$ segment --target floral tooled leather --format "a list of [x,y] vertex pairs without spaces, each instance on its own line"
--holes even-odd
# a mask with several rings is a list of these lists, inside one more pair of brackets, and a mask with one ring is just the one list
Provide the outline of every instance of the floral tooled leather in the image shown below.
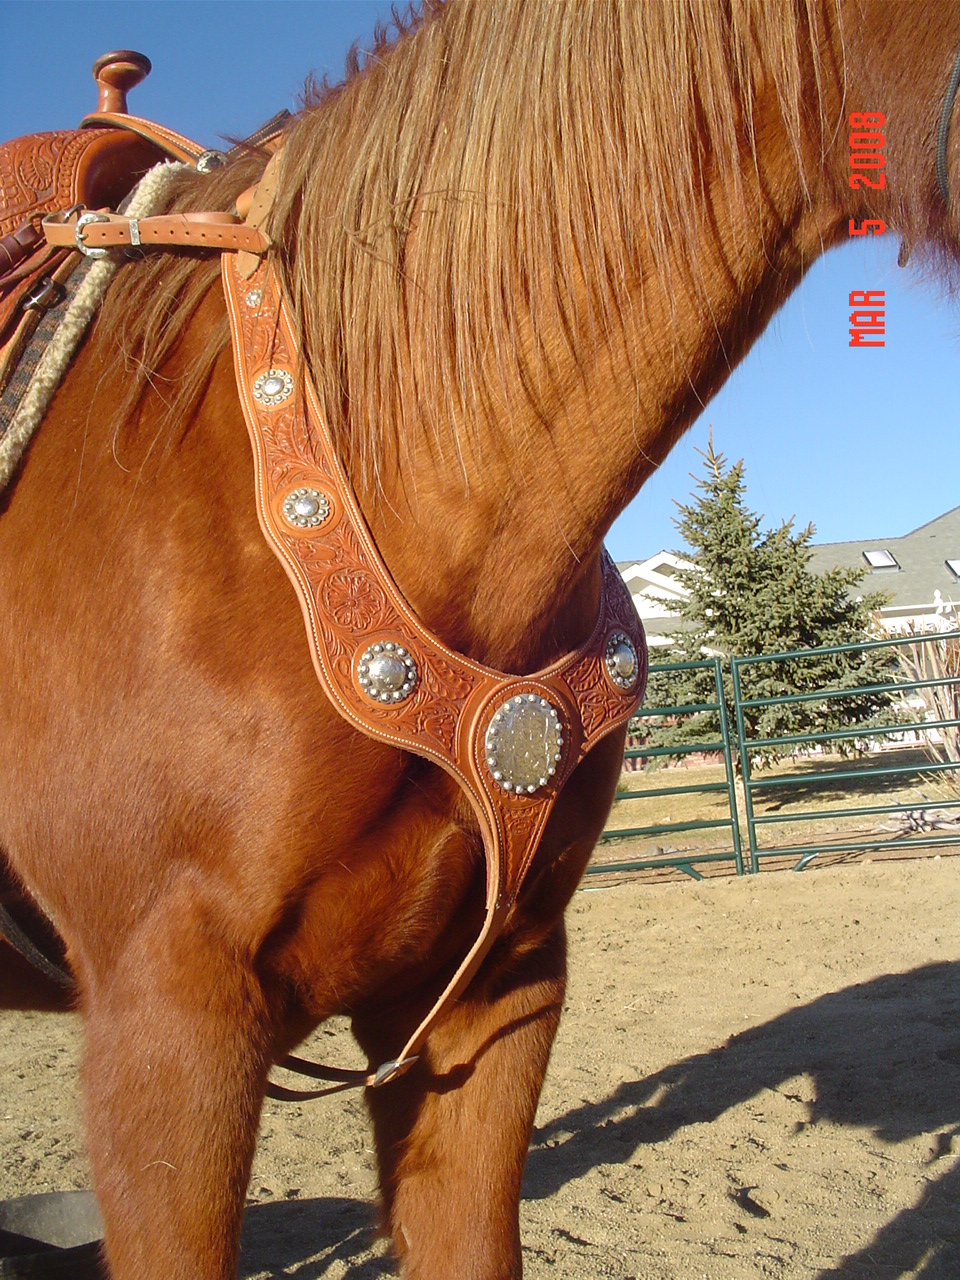
[[115,207],[131,189],[146,169],[163,157],[162,151],[148,141],[113,129],[89,129],[33,134],[0,145],[0,236],[13,231],[24,221],[80,203],[96,208],[103,206]]
[[[598,740],[628,720],[642,696],[648,669],[643,629],[618,570],[604,551],[602,606],[591,638],[577,651],[533,675],[513,676],[481,665],[447,647],[421,624],[390,576],[373,541],[326,428],[308,374],[303,373],[302,390],[286,391],[283,374],[299,369],[299,349],[275,273],[266,262],[250,278],[240,275],[234,254],[223,255],[223,280],[231,322],[237,380],[255,457],[258,517],[267,539],[294,584],[305,617],[313,660],[321,685],[341,715],[368,735],[436,761],[460,781],[480,822],[487,867],[487,901],[484,928],[448,987],[412,1036],[396,1062],[410,1062],[442,1009],[463,990],[499,931],[520,890],[557,795],[577,764]],[[487,734],[509,699],[548,702],[560,716],[563,744],[555,764],[530,794],[507,790],[496,780],[488,763]],[[410,693],[386,703],[373,700],[360,683],[360,658],[377,642],[412,657],[418,677]],[[618,632],[630,640],[636,656],[636,677],[626,690],[609,676],[605,659],[608,641]],[[298,489],[327,500],[326,514],[310,529],[296,528],[285,515],[284,505]],[[393,1071],[366,1081],[380,1083],[398,1073]]]

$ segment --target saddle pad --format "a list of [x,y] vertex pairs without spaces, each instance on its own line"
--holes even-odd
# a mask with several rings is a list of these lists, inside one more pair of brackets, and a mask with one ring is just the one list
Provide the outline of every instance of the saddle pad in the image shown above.
[[[34,431],[44,416],[77,348],[96,312],[117,269],[118,263],[112,256],[92,263],[85,258],[79,269],[71,275],[67,286],[68,296],[49,311],[25,350],[31,366],[25,367],[23,356],[0,399],[0,493],[12,477]],[[162,163],[150,170],[138,185],[126,206],[126,212],[135,217],[146,217],[163,207],[171,178],[183,170],[180,164]],[[39,338],[41,331],[47,336],[43,345]]]
[[[60,301],[46,311],[22,354],[0,398],[0,476],[4,471],[4,459],[6,452],[12,448],[9,438],[11,426],[32,381],[44,352],[50,344],[72,305],[77,293],[93,264],[87,259],[80,258],[64,285]],[[9,469],[16,465],[15,459]]]

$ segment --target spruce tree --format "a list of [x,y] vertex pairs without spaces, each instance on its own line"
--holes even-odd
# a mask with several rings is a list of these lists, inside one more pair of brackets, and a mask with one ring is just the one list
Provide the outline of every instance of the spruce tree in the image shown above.
[[[689,594],[680,609],[681,625],[668,661],[769,654],[859,642],[870,638],[871,620],[886,599],[880,592],[853,596],[867,571],[836,568],[820,574],[810,569],[813,524],[796,533],[792,519],[769,531],[761,530],[761,518],[746,505],[743,460],[729,467],[724,456],[714,450],[712,436],[704,457],[704,475],[694,478],[697,490],[690,504],[680,504],[676,526],[688,549],[677,553],[694,566],[677,574]],[[758,698],[836,688],[850,689],[889,681],[896,664],[884,650],[859,651],[753,665],[741,669],[743,697]],[[818,700],[744,709],[748,737],[767,738],[891,723],[891,695],[865,692],[854,697],[822,702]],[[712,670],[652,674],[646,700],[648,706],[688,705],[716,701]],[[650,745],[716,740],[721,732],[717,713],[704,712],[678,720],[675,725],[640,720],[637,725]],[[724,662],[725,697],[731,730],[735,727],[732,680],[728,662]],[[769,761],[792,750],[791,746],[772,746],[751,754],[754,760]],[[837,749],[849,752],[853,744],[840,742]]]

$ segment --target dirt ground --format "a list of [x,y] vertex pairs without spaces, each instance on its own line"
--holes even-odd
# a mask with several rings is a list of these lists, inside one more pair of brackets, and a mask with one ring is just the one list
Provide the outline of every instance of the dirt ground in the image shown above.
[[[871,863],[694,883],[626,884],[578,893],[569,915],[572,954],[567,1009],[553,1054],[527,1168],[522,1223],[526,1280],[743,1280],[748,1277],[832,1277],[838,1280],[958,1280],[960,1258],[960,856]],[[372,1280],[393,1274],[375,1230],[375,1179],[362,1102],[348,1095],[303,1105],[267,1103],[251,1187],[241,1267],[242,1280]],[[0,1013],[0,1197],[87,1185],[76,1093],[77,1029],[71,1017]],[[330,1061],[351,1050],[343,1029],[327,1029],[315,1049]]]

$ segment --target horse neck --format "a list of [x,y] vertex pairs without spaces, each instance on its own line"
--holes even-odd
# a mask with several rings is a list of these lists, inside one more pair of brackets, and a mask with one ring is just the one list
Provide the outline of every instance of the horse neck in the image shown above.
[[[608,526],[743,355],[809,263],[840,235],[843,212],[822,164],[823,121],[840,122],[840,85],[820,84],[801,49],[799,109],[784,109],[774,75],[751,77],[751,103],[729,127],[716,102],[703,106],[714,133],[690,148],[689,165],[662,146],[656,172],[646,172],[645,141],[617,116],[625,156],[611,155],[609,116],[598,115],[597,46],[606,52],[603,87],[642,80],[644,24],[658,6],[625,7],[622,28],[634,23],[640,51],[628,76],[626,43],[600,28],[609,6],[537,7],[535,29],[491,55],[497,7],[465,3],[444,9],[322,108],[321,134],[372,157],[332,195],[324,165],[299,135],[284,162],[301,211],[296,284],[311,366],[369,522],[395,578],[420,616],[451,646],[506,669],[529,670],[582,640],[594,620],[599,583],[598,552]],[[540,46],[557,54],[566,75],[563,85],[538,96]],[[310,312],[310,295],[335,281],[342,292],[326,316]],[[480,127],[492,67],[511,65],[516,74],[493,85],[496,102]],[[412,132],[415,115],[445,108],[455,92],[462,100],[418,135]],[[540,32],[559,13],[582,28]],[[659,116],[647,97],[645,127],[656,132]],[[399,135],[389,140],[384,114],[401,120]],[[696,126],[697,111],[687,111],[677,134]],[[696,21],[725,22],[722,6]],[[518,24],[528,20],[530,9],[516,5]]]
[[[573,313],[580,340],[574,344],[559,317],[547,326],[517,299],[513,338],[518,358],[506,363],[501,350],[491,349],[480,372],[487,389],[471,403],[453,401],[420,409],[446,419],[442,430],[388,430],[376,491],[363,494],[362,503],[389,566],[421,617],[451,645],[503,669],[531,670],[583,641],[595,618],[599,590],[598,555],[606,530],[735,366],[811,261],[840,234],[841,212],[832,198],[802,180],[793,150],[779,131],[771,128],[757,144],[756,160],[735,178],[712,173],[695,243],[678,236],[665,247],[648,245],[631,261],[609,225],[601,256],[622,270],[615,321],[590,302],[595,282],[580,277]],[[407,246],[407,269],[416,277],[420,243]],[[401,400],[417,403],[417,380],[413,373]],[[349,463],[362,492],[362,460],[354,454]],[[424,256],[436,251],[425,235],[421,243]]]
[[835,234],[834,222],[810,210],[796,177],[781,184],[764,212],[765,232],[749,249],[731,231],[729,243],[695,247],[704,279],[683,288],[683,247],[678,246],[671,273],[648,258],[636,265],[620,327],[598,337],[589,355],[569,356],[561,333],[538,331],[528,316],[521,326],[530,349],[553,364],[535,405],[519,375],[504,387],[502,370],[488,370],[501,384],[502,416],[464,415],[449,433],[461,443],[443,449],[424,441],[397,450],[381,470],[379,495],[365,499],[366,513],[395,576],[423,618],[457,648],[506,669],[531,669],[584,640],[597,609],[598,555],[605,532],[735,366],[804,270]]

